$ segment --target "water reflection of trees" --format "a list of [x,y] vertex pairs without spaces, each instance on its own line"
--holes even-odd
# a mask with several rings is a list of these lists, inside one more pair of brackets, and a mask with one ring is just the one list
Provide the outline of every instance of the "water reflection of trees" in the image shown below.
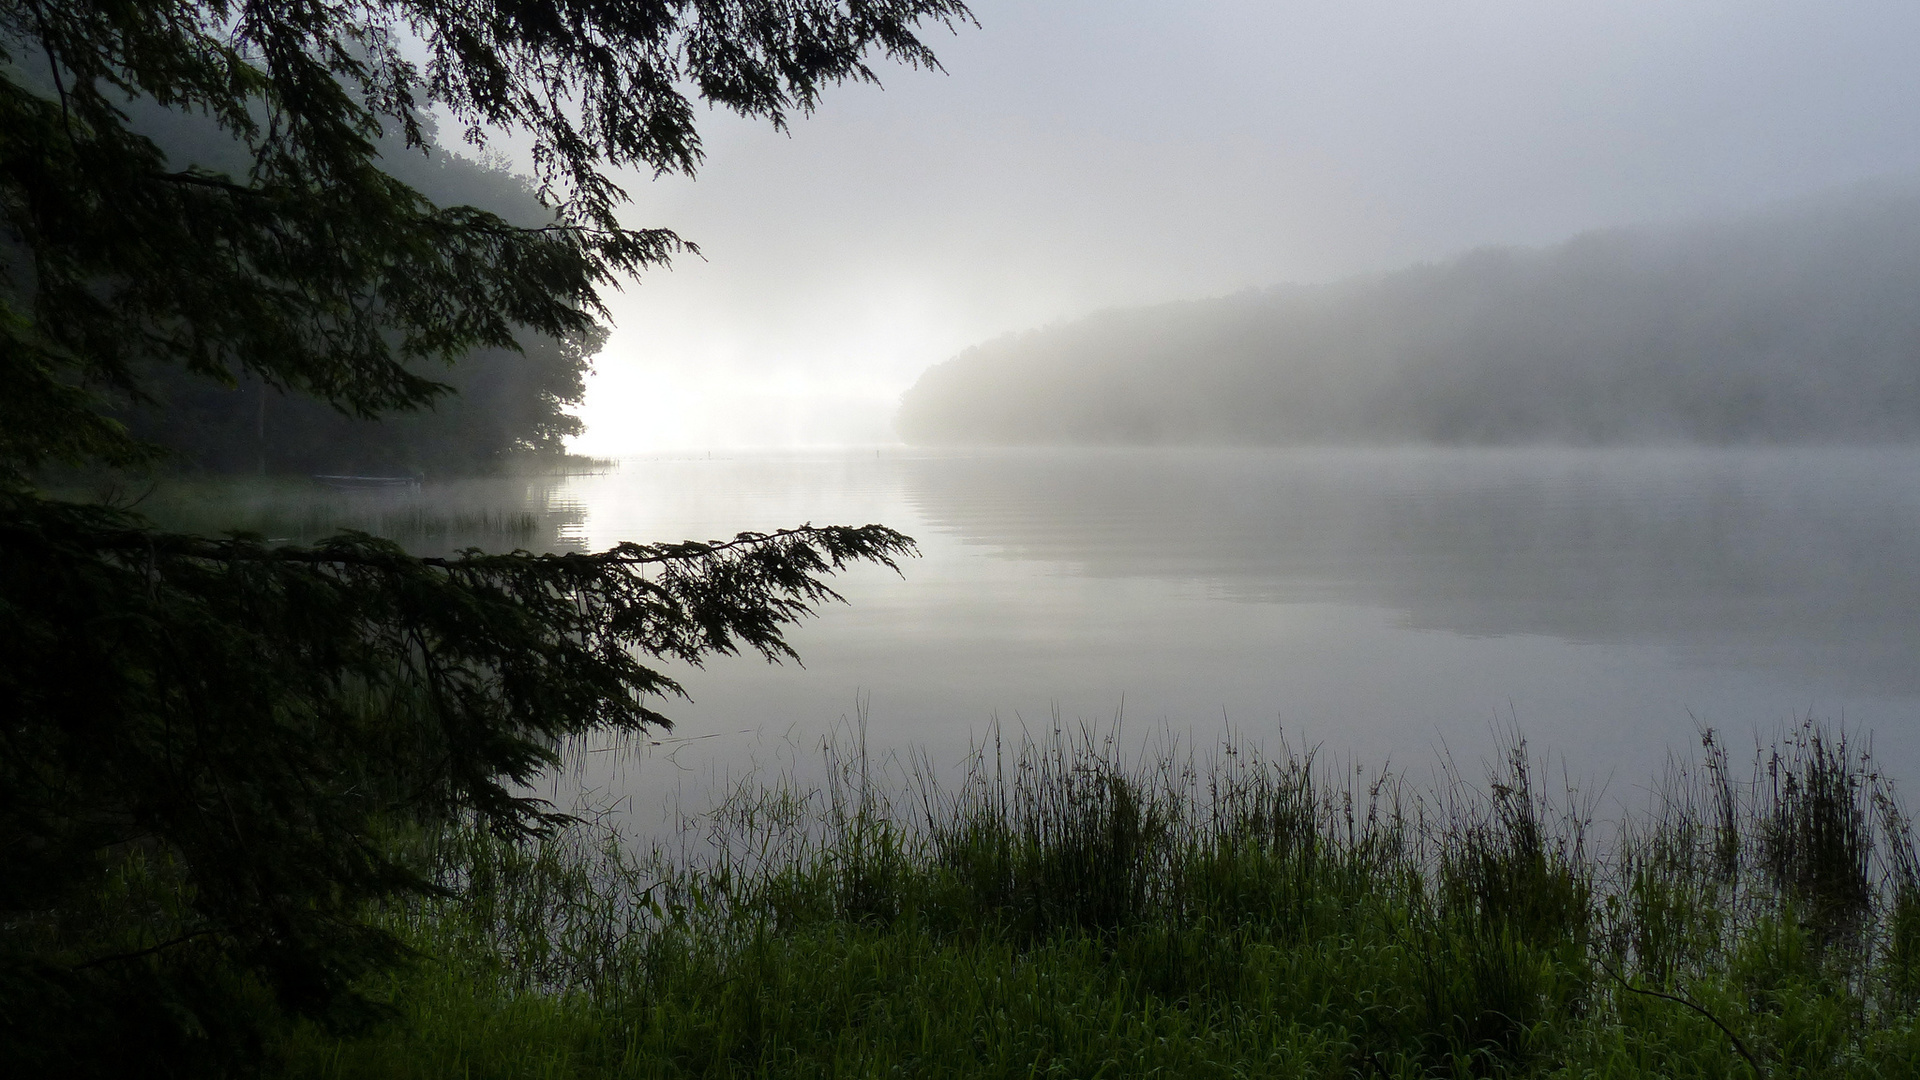
[[1920,693],[1920,456],[1914,451],[1192,451],[1023,452],[920,459],[909,466],[910,490],[931,523],[1014,556],[1069,563],[1088,575],[1201,579],[1235,599],[1264,602],[1316,600],[1396,608],[1409,626],[1479,635],[1531,634],[1666,647],[1693,661],[1773,668],[1797,679],[1873,692]]
[[586,506],[568,490],[561,476],[476,478],[388,488],[336,489],[301,478],[212,478],[168,482],[144,497],[138,509],[169,528],[213,534],[238,530],[292,543],[311,543],[346,529],[391,538],[418,555],[449,555],[470,547],[492,552],[522,550],[544,552],[585,551]]

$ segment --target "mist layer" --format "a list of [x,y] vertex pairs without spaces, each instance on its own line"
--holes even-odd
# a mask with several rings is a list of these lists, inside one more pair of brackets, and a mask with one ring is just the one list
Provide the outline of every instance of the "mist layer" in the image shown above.
[[1484,249],[1444,262],[1322,286],[1288,286],[1202,301],[1115,310],[976,346],[926,372],[904,397],[896,426],[907,441],[926,444],[1244,444],[1382,443],[1507,444],[1894,442],[1920,435],[1920,186],[1881,184],[1795,202],[1740,219],[1591,233],[1545,250]]

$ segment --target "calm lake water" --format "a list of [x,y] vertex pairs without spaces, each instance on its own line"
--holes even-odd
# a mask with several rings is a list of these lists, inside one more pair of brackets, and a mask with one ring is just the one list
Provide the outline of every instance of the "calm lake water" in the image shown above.
[[814,760],[823,735],[849,736],[863,708],[870,750],[924,749],[935,768],[952,767],[997,719],[1004,729],[1080,723],[1142,735],[1171,732],[1206,749],[1230,729],[1246,741],[1312,746],[1368,764],[1428,769],[1442,750],[1476,764],[1513,728],[1589,789],[1633,802],[1673,752],[1691,755],[1703,725],[1725,731],[1736,751],[1811,714],[1872,736],[1877,759],[1911,791],[1920,779],[1920,450],[1195,450],[947,452],[871,449],[838,453],[725,454],[628,460],[606,474],[529,481],[483,480],[376,497],[358,513],[404,524],[423,502],[497,533],[466,538],[423,532],[413,543],[601,547],[622,540],[704,539],[798,524],[883,522],[918,537],[923,553],[898,575],[863,567],[837,582],[850,606],[830,606],[791,634],[805,667],[726,657],[681,676],[694,699],[667,708],[680,723],[656,748],[585,760],[583,776],[601,801],[627,794],[647,802],[702,797],[717,777]]

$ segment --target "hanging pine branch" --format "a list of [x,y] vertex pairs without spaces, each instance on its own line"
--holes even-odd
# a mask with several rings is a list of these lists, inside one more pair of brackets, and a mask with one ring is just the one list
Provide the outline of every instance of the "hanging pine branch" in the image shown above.
[[[657,706],[681,688],[655,665],[751,650],[773,661],[794,656],[782,630],[837,595],[824,579],[856,561],[887,565],[914,551],[911,539],[884,527],[804,527],[714,543],[624,544],[599,554],[411,556],[389,541],[351,532],[311,547],[274,547],[256,539],[209,539],[154,531],[120,512],[9,496],[0,508],[0,853],[0,901],[10,962],[36,969],[34,1003],[94,1001],[138,967],[165,989],[142,1003],[157,1008],[179,1004],[178,968],[214,957],[262,975],[296,1009],[318,1014],[352,1000],[353,980],[403,954],[398,942],[368,925],[365,904],[433,890],[399,848],[379,838],[406,824],[463,819],[511,836],[537,832],[563,819],[526,792],[570,737],[668,726]],[[181,900],[160,917],[121,919],[110,935],[73,920],[123,861],[136,856],[173,866]],[[30,1002],[12,1002],[9,1027],[41,1011]]]
[[[955,0],[0,0],[0,1059],[24,1075],[256,1074],[267,1034],[292,1013],[334,1019],[357,1008],[356,980],[400,959],[402,949],[369,920],[369,904],[427,890],[395,837],[464,814],[506,834],[538,831],[554,818],[523,792],[568,736],[655,726],[677,685],[656,665],[741,650],[790,657],[781,629],[834,595],[824,580],[853,561],[892,564],[912,542],[882,527],[801,529],[713,544],[620,547],[596,555],[480,555],[420,560],[375,537],[348,534],[307,549],[166,534],[122,513],[50,502],[31,492],[36,471],[55,461],[93,467],[139,464],[153,455],[113,418],[125,404],[150,400],[147,372],[172,369],[228,385],[243,377],[367,418],[425,406],[449,390],[431,372],[477,348],[515,349],[524,330],[561,338],[599,333],[604,290],[693,247],[668,229],[628,227],[613,169],[689,173],[702,159],[695,107],[704,102],[783,127],[835,82],[873,80],[868,58],[934,66],[917,30],[971,19]],[[504,131],[528,144],[548,223],[517,224],[470,206],[439,206],[383,169],[382,140],[425,152],[429,115],[451,117],[475,146]],[[137,131],[130,114],[156,108],[197,115],[245,165],[175,158]]]

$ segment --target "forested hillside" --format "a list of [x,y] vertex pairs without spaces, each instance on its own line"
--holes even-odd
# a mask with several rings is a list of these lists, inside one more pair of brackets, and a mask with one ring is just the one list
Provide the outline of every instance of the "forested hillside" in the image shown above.
[[1523,443],[1888,441],[1920,438],[1920,184],[1883,184],[1800,201],[1734,220],[1592,233],[1544,250],[1483,249],[1446,262],[1322,286],[1288,286],[1212,300],[1113,311],[979,345],[926,372],[904,398],[897,428],[918,443]]
[[[491,469],[509,455],[559,455],[580,423],[565,410],[580,401],[585,373],[605,337],[597,332],[567,341],[528,332],[520,337],[522,352],[489,348],[469,353],[453,366],[420,364],[419,373],[453,388],[426,409],[369,420],[355,418],[306,395],[285,393],[249,375],[227,387],[170,365],[156,365],[144,379],[154,401],[129,408],[123,417],[135,434],[172,450],[175,464],[224,472],[464,473]],[[538,227],[553,220],[526,179],[497,164],[483,163],[439,149],[407,149],[397,135],[380,143],[382,168],[441,206],[473,205],[497,214],[516,226]],[[168,151],[169,163],[182,170],[194,166],[233,176],[245,176],[250,164],[242,148],[202,118],[135,105],[134,125]]]

